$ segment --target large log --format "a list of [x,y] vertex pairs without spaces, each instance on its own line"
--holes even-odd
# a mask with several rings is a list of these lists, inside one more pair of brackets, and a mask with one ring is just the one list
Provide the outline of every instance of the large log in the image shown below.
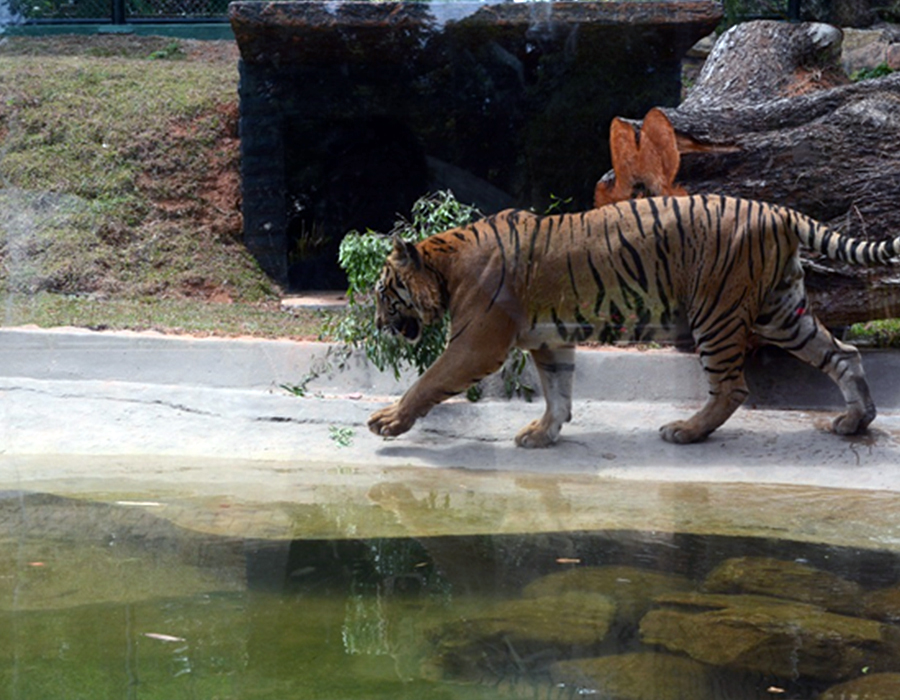
[[[900,234],[900,74],[851,84],[840,65],[841,31],[828,25],[814,23],[792,24],[761,20],[736,26],[721,36],[711,52],[693,89],[678,108],[664,110],[675,128],[682,157],[678,182],[692,193],[722,193],[785,204],[855,236],[877,241]],[[815,311],[831,328],[867,320],[900,317],[900,268],[856,268],[806,253],[807,284]]]

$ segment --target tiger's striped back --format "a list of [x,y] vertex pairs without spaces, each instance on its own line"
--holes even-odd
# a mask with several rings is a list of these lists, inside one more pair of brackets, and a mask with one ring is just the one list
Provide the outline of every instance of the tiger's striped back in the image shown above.
[[[694,335],[726,310],[742,307],[754,317],[762,311],[768,296],[792,266],[799,243],[839,260],[865,264],[889,262],[900,254],[900,240],[871,243],[844,236],[806,216],[783,207],[722,196],[696,195],[676,198],[663,197],[627,201],[584,212],[543,217],[519,210],[508,210],[464,228],[435,236],[419,245],[423,259],[453,287],[454,269],[474,266],[482,271],[478,281],[489,308],[499,303],[515,316],[528,346],[544,343],[550,331],[568,342],[624,338],[644,341],[672,335],[685,321]],[[469,275],[461,284],[471,286],[474,282]],[[455,260],[452,266],[441,264],[441,260]]]

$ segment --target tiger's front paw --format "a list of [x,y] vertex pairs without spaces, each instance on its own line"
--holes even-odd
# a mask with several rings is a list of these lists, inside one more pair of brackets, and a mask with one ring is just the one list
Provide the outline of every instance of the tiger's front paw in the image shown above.
[[369,417],[368,426],[370,431],[377,435],[385,437],[397,436],[406,432],[412,427],[415,422],[415,418],[411,418],[403,413],[398,402],[388,407],[375,412]]
[[692,427],[688,421],[674,421],[661,427],[660,430],[661,437],[668,442],[678,444],[687,444],[704,440],[710,434],[705,431],[700,431]]
[[559,434],[559,426],[554,430],[552,426],[548,426],[543,420],[534,420],[521,430],[520,430],[515,439],[516,446],[530,448],[543,448],[548,447],[555,443]]

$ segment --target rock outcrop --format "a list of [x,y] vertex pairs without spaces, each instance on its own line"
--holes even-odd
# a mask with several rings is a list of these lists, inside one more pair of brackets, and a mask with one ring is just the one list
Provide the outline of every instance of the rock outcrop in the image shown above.
[[900,669],[900,630],[875,621],[830,613],[818,607],[770,597],[750,595],[683,594],[660,597],[657,602],[662,606],[646,615],[639,626],[644,643],[660,645],[672,652],[686,654],[696,660],[715,666],[792,678],[799,676],[825,681],[836,681],[854,678],[866,669],[877,671]]

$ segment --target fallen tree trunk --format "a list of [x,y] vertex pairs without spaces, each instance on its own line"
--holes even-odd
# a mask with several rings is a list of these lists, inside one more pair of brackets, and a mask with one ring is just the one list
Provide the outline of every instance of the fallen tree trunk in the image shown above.
[[[723,35],[716,44],[690,94],[678,108],[664,110],[675,129],[682,158],[677,182],[691,193],[721,193],[784,204],[857,237],[875,241],[900,235],[900,73],[853,84],[844,73],[839,62],[842,33],[834,27],[816,23],[795,24],[761,21],[737,25]],[[817,315],[832,328],[880,318],[900,317],[900,268],[858,268],[806,253],[807,286]]]

